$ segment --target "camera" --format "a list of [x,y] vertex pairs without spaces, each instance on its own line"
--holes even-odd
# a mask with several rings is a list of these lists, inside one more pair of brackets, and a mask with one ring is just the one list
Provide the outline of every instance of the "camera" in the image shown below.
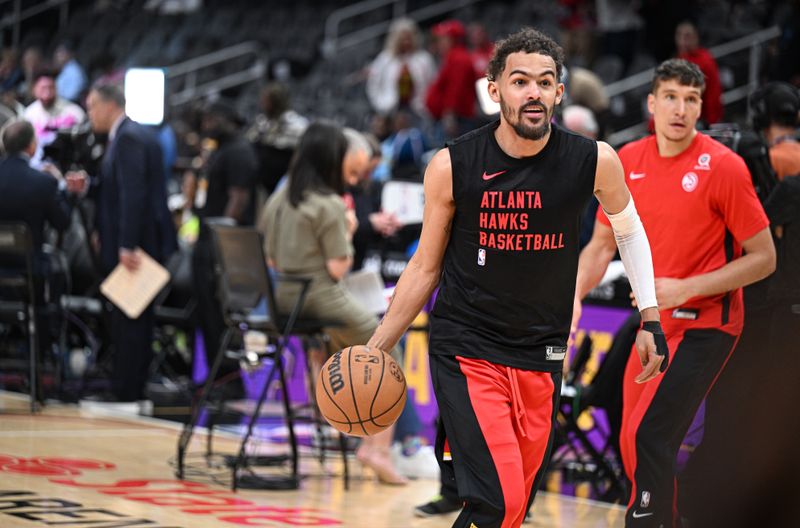
[[43,148],[45,158],[49,159],[64,173],[71,170],[84,170],[90,174],[97,174],[105,150],[105,146],[101,139],[93,133],[89,122],[85,122],[70,128],[58,129],[54,140]]
[[703,132],[715,139],[742,157],[750,172],[755,190],[759,200],[763,203],[777,184],[778,180],[770,162],[768,147],[762,136],[753,130],[741,130],[737,124],[729,123],[713,124],[709,130]]

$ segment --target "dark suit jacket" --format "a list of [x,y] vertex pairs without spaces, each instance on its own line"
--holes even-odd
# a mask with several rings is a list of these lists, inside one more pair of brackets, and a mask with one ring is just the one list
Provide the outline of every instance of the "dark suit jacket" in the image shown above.
[[146,127],[125,118],[108,148],[101,165],[100,185],[97,207],[97,224],[101,246],[101,261],[107,273],[118,264],[119,248],[133,249],[139,247],[157,260],[164,262],[176,245],[174,227],[167,207],[165,178],[160,147],[154,133]]
[[70,222],[70,207],[63,192],[59,192],[57,180],[52,176],[30,167],[26,158],[19,156],[10,156],[0,162],[0,221],[23,221],[30,227],[34,247],[41,262],[41,252],[44,239],[45,222],[59,230],[67,229]]

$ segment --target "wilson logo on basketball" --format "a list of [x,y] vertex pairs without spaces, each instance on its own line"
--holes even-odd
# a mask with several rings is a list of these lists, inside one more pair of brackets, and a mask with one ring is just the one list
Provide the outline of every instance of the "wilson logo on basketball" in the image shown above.
[[328,366],[328,378],[329,384],[334,395],[344,388],[344,381],[341,372],[341,352],[337,352],[331,359],[330,363]]

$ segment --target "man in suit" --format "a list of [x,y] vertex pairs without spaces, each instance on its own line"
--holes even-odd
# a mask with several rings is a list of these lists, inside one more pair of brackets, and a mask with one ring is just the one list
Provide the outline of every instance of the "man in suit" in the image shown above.
[[[87,111],[94,132],[108,134],[108,147],[101,166],[97,199],[97,225],[102,271],[109,274],[120,263],[133,272],[139,268],[141,260],[135,251],[141,249],[155,259],[164,262],[174,248],[174,230],[167,207],[165,181],[161,150],[155,136],[150,130],[125,116],[125,98],[121,89],[113,85],[101,85],[93,88],[87,98]],[[114,396],[120,401],[133,401],[142,399],[152,353],[152,334],[154,323],[154,311],[151,305],[135,320],[130,319],[115,306],[112,317],[112,334],[116,349],[112,385]]]
[[[0,161],[0,221],[23,222],[29,227],[34,249],[33,267],[36,304],[40,306],[46,302],[45,285],[50,274],[49,261],[43,251],[46,225],[61,231],[69,227],[71,212],[70,197],[82,192],[85,180],[81,175],[69,173],[65,180],[54,166],[48,168],[49,174],[30,167],[29,163],[37,148],[37,142],[34,128],[29,121],[19,120],[5,126],[2,133],[2,144],[6,157]],[[51,334],[48,330],[50,321],[41,310],[37,310],[37,324],[39,335],[39,354],[43,357],[51,342]],[[2,259],[0,263],[0,270],[16,269],[21,263]],[[53,289],[51,284],[51,297],[58,288]]]
[[65,230],[70,225],[70,208],[65,193],[59,189],[60,174],[55,171],[49,174],[32,168],[29,163],[38,146],[33,126],[28,121],[20,120],[7,125],[3,131],[2,140],[6,158],[0,161],[0,221],[21,221],[27,224],[30,229],[34,247],[36,252],[35,266],[37,273],[42,273],[46,270],[42,247],[44,239],[45,223],[58,230]]

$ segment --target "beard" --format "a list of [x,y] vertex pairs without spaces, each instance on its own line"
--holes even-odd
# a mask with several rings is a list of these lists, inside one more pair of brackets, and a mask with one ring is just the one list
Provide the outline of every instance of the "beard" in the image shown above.
[[[550,120],[553,112],[553,108],[547,108],[543,103],[536,101],[532,101],[520,107],[516,114],[516,120],[513,120],[514,112],[505,102],[501,96],[500,101],[501,110],[505,119],[512,127],[518,136],[524,139],[533,140],[541,140],[550,130]],[[528,109],[537,107],[542,109],[544,113],[544,118],[542,123],[537,126],[526,125],[523,118],[523,112]]]

